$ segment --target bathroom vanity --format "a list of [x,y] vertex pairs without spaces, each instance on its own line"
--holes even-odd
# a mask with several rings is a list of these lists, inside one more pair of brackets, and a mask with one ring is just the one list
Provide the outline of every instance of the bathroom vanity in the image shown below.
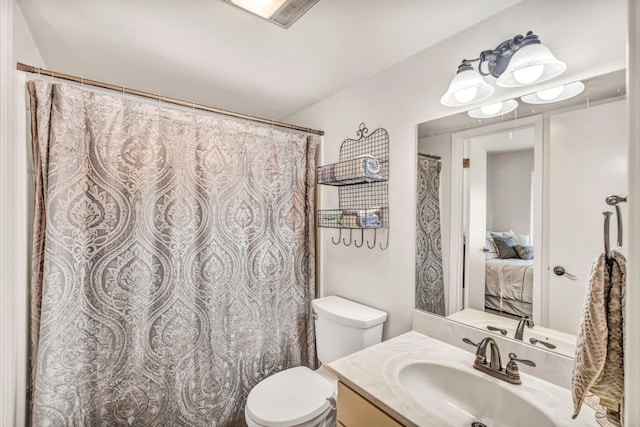
[[[338,410],[338,422],[345,427],[362,426],[470,426],[474,421],[490,426],[502,425],[526,427],[596,426],[595,412],[584,404],[577,419],[571,420],[573,410],[570,390],[521,372],[522,384],[514,385],[483,373],[473,368],[475,354],[458,348],[433,338],[412,331],[332,362],[327,366],[339,377]],[[503,364],[508,360],[508,349],[501,349]]]

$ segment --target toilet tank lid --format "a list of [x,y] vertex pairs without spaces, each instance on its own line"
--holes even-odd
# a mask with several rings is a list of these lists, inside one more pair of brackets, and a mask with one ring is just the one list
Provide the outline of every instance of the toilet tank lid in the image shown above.
[[337,322],[343,324],[364,329],[372,327],[382,323],[386,320],[387,314],[386,312],[361,304],[334,295],[312,300],[312,306],[314,310],[318,315]]

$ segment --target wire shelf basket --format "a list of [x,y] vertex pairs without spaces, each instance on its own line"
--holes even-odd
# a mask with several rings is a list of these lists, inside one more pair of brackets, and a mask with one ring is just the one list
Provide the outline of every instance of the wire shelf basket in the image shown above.
[[[367,238],[367,246],[371,248],[376,246],[378,229],[386,229],[386,245],[379,244],[382,250],[388,248],[389,226],[388,191],[389,167],[389,138],[386,130],[380,127],[370,134],[363,122],[356,133],[358,139],[345,139],[341,145],[339,162],[317,167],[317,184],[338,187],[339,197],[339,208],[318,210],[317,215],[318,228],[339,228],[338,240],[332,239],[335,245],[342,243],[349,246],[353,243],[357,248],[364,244],[364,230],[371,230],[373,234],[373,246]],[[361,230],[360,242],[353,238],[353,230]],[[342,237],[342,229],[349,229],[349,241]]]

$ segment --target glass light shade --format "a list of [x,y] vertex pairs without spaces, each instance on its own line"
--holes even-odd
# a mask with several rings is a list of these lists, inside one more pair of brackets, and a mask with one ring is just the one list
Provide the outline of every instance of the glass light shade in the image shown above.
[[565,85],[561,85],[549,89],[543,90],[536,92],[537,96],[543,100],[550,101],[556,99],[563,91],[565,87]]
[[525,86],[529,84],[542,82],[548,80],[561,74],[566,70],[566,64],[556,59],[548,48],[541,44],[532,44],[521,48],[513,55],[507,68],[497,80],[497,85],[503,87],[514,87]]
[[524,85],[532,83],[538,80],[542,75],[544,70],[544,66],[540,64],[536,64],[525,68],[514,70],[514,79],[519,83]]
[[262,17],[267,19],[271,17],[282,5],[287,0],[232,0],[232,4],[233,3],[238,6]]
[[[562,85],[527,95],[521,97],[521,100],[530,104],[542,104],[556,102],[571,98],[583,92],[585,87],[583,83],[579,81],[563,85]],[[557,92],[556,97],[551,97],[555,92]]]
[[466,70],[460,72],[453,78],[447,91],[442,97],[440,101],[442,105],[449,106],[460,106],[483,101],[488,98],[493,94],[495,89],[485,81],[477,71],[473,70]]
[[497,113],[501,110],[503,106],[503,102],[501,101],[496,103],[487,105],[480,107],[480,110],[485,114],[491,116]]
[[473,118],[488,118],[500,116],[511,112],[516,109],[519,105],[517,101],[513,99],[507,100],[485,106],[468,111],[468,115]]
[[454,92],[453,91],[453,95],[457,102],[464,104],[471,102],[477,95],[478,91],[478,88],[474,86],[475,87],[470,87],[461,89]]

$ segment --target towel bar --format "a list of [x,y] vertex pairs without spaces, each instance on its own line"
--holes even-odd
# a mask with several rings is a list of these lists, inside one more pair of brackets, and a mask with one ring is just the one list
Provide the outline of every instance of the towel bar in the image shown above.
[[[627,196],[611,195],[606,197],[605,202],[609,205],[615,207],[617,223],[617,246],[620,247],[623,245],[623,225],[620,203],[627,202]],[[610,218],[613,213],[608,211],[602,213],[605,217],[604,222],[604,252],[609,268],[611,265],[612,259],[610,247]]]

